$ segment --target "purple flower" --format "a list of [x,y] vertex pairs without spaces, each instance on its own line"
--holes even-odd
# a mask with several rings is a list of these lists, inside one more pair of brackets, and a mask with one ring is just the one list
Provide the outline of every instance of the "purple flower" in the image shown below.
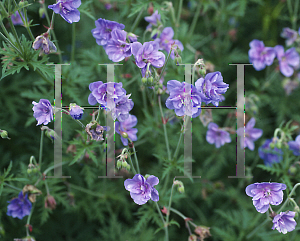
[[81,0],[58,0],[56,4],[50,5],[49,4],[48,8],[53,10],[56,14],[60,14],[63,19],[69,23],[78,22],[80,19],[80,13],[78,9],[77,9],[81,4]]
[[50,101],[46,99],[40,99],[39,103],[37,103],[34,101],[31,103],[34,105],[32,109],[34,112],[33,116],[35,117],[38,122],[37,125],[43,124],[46,125],[53,120],[53,108],[51,105]]
[[137,120],[136,116],[132,115],[129,114],[129,116],[125,121],[121,122],[116,121],[115,123],[115,127],[116,131],[120,136],[121,134],[121,140],[124,146],[127,146],[128,144],[128,139],[123,137],[122,134],[125,133],[127,134],[129,139],[132,141],[136,141],[137,139],[136,133],[139,131],[135,128],[132,128],[137,125]]
[[286,46],[288,46],[292,45],[297,38],[298,34],[296,31],[289,28],[284,28],[281,34],[281,37],[288,39],[286,41]]
[[106,19],[99,18],[99,19],[95,21],[96,28],[91,31],[93,35],[93,36],[96,40],[97,44],[102,46],[105,47],[107,43],[111,38],[111,34],[113,30],[117,29],[121,30],[125,28],[125,25],[118,23],[114,21],[104,20]]
[[137,42],[137,38],[138,36],[132,33],[127,33],[127,36],[130,42],[130,43]]
[[87,133],[88,133],[92,140],[99,141],[105,140],[103,138],[103,131],[109,131],[110,129],[109,125],[108,127],[99,125],[97,122],[92,122],[88,124],[87,124],[85,129]]
[[242,136],[244,136],[245,134],[244,143],[243,143],[241,138],[240,146],[241,144],[241,149],[243,149],[247,147],[252,151],[253,151],[255,147],[254,142],[255,141],[262,136],[263,132],[261,129],[254,128],[255,123],[255,119],[256,118],[252,117],[245,127],[245,131],[244,133],[244,128],[239,128],[237,131],[237,135]]
[[157,10],[150,16],[148,16],[144,18],[145,20],[146,21],[150,23],[147,27],[147,29],[151,28],[153,24],[155,26],[156,26],[160,24],[161,24],[161,17],[159,13],[158,15],[158,10]]
[[289,77],[294,73],[294,71],[293,67],[297,67],[299,64],[299,55],[296,51],[295,48],[292,48],[288,49],[284,54],[284,50],[283,46],[279,45],[278,45],[274,47],[274,49],[276,52],[277,57],[279,61],[279,65],[280,69],[281,72],[284,76]]
[[299,156],[300,154],[300,135],[298,135],[295,140],[296,141],[289,141],[288,143],[290,150],[292,150],[294,155],[297,156]]
[[206,139],[208,143],[213,144],[215,144],[216,148],[220,148],[222,146],[226,143],[230,143],[231,141],[230,134],[224,130],[218,127],[218,125],[212,122],[208,124],[208,130],[206,135]]
[[[23,25],[23,22],[21,17],[18,11],[16,11],[13,15],[12,13],[11,19],[13,24],[16,25]],[[24,15],[21,11],[21,14],[23,18],[24,19],[25,19]]]
[[273,163],[278,163],[282,160],[283,156],[283,152],[282,150],[277,148],[278,147],[271,148],[270,145],[271,141],[272,143],[272,139],[267,139],[263,145],[258,149],[259,157],[264,160],[264,164],[267,166],[272,166]]
[[159,200],[159,196],[158,191],[153,187],[159,183],[159,179],[151,174],[146,180],[141,174],[136,174],[132,179],[128,179],[124,181],[124,185],[126,190],[130,191],[130,195],[136,204],[141,205],[145,204],[149,199],[156,202]]
[[160,46],[156,43],[152,41],[153,42],[145,42],[142,46],[142,44],[138,42],[132,43],[131,47],[132,53],[135,56],[136,64],[139,68],[143,69],[142,73],[143,72],[144,72],[143,77],[148,74],[145,73],[150,70],[150,66],[152,65],[156,68],[160,68],[164,65],[165,61],[165,56],[162,52],[158,51]]
[[[172,45],[177,45],[180,50],[183,51],[184,48],[182,44],[179,40],[173,40],[174,32],[172,28],[170,27],[169,27],[164,28],[164,29],[160,35],[161,36],[157,39],[155,39],[155,42],[159,43],[160,49],[162,49],[169,53],[172,47]],[[174,49],[171,53],[170,57],[173,59],[175,58]]]
[[281,183],[276,183],[265,182],[261,183],[256,183],[248,185],[245,190],[247,195],[254,198],[251,199],[253,200],[253,204],[258,212],[263,213],[267,212],[268,208],[269,208],[269,204],[274,205],[278,205],[282,203],[283,199],[283,190],[287,189],[286,188],[286,185]]
[[[186,90],[185,82],[180,82],[176,80],[170,80],[167,84],[167,88],[170,94],[170,95],[166,101],[166,107],[169,109],[174,109],[177,116],[181,116],[186,115],[191,116],[194,118],[198,116],[201,112],[201,95],[193,85],[190,85],[190,88],[191,92]],[[186,98],[186,102],[185,104],[185,100]]]
[[24,197],[22,190],[17,197],[19,198],[15,198],[8,202],[9,203],[10,203],[7,208],[7,214],[8,216],[12,216],[13,218],[18,217],[16,218],[22,219],[24,216],[29,215],[31,210],[32,206],[31,202],[27,199],[28,194],[24,195],[26,196]]
[[223,82],[223,78],[220,72],[213,72],[215,73],[210,73],[205,76],[205,78],[202,78],[202,77],[195,82],[195,85],[198,91],[203,94],[204,97],[201,99],[207,104],[211,103],[217,107],[222,100],[222,94],[226,94],[225,93],[229,87],[229,85]]
[[274,217],[273,222],[274,224],[272,228],[274,231],[276,227],[277,231],[278,229],[278,232],[285,234],[294,230],[296,225],[297,225],[296,221],[294,219],[296,212],[288,211],[284,212],[281,212]]
[[123,30],[115,29],[111,32],[111,38],[108,42],[105,48],[106,53],[108,56],[108,58],[114,62],[118,62],[122,61],[125,57],[128,57],[132,55],[131,50],[131,44],[127,43],[126,40],[127,33]]
[[121,122],[125,121],[129,116],[129,111],[132,110],[132,109],[134,105],[133,101],[130,98],[129,100],[130,95],[129,93],[129,95],[125,95],[119,98],[115,101],[115,107],[112,111],[112,117],[115,121],[116,117]]
[[49,35],[47,32],[37,37],[33,43],[32,48],[36,50],[40,49],[40,53],[39,56],[43,55],[42,54],[42,53],[47,54],[52,53],[57,51],[57,49],[53,42],[49,40]]
[[73,119],[81,119],[83,114],[83,108],[79,106],[74,103],[71,103],[69,107],[69,113]]
[[258,71],[262,70],[267,66],[265,65],[269,66],[272,64],[276,54],[274,49],[270,47],[265,47],[263,41],[255,40],[254,40],[250,42],[250,49],[248,53],[249,55],[249,59],[250,63],[252,63],[254,68]]

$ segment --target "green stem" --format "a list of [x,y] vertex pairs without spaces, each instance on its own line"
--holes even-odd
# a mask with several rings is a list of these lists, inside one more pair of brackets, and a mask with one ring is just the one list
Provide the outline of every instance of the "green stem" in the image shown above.
[[29,226],[31,217],[34,209],[35,203],[33,203],[30,213],[27,219],[27,221],[26,225],[27,223],[26,228],[26,235],[29,236]]
[[86,193],[90,195],[102,198],[105,198],[105,195],[103,194],[96,193],[94,192],[81,187],[70,183],[66,184],[68,185],[72,188],[79,191]]
[[165,231],[165,240],[167,241],[169,240],[168,233],[168,229],[165,221],[162,215],[161,210],[160,210],[158,205],[157,202],[154,202],[156,206],[158,212],[163,223]]
[[50,195],[48,184],[46,178],[44,181],[46,189],[47,195]]
[[171,156],[170,149],[169,145],[167,132],[166,125],[163,112],[162,110],[161,101],[160,95],[158,95],[158,101],[160,112],[162,118],[163,124],[162,122],[163,126],[165,139],[167,151],[168,156],[168,160],[171,160]]
[[142,92],[143,103],[145,111],[148,113],[148,109],[146,97],[146,89],[147,88],[143,87]]
[[183,134],[183,132],[181,132],[180,135],[177,145],[177,146],[173,157],[174,161],[177,156],[180,148],[181,141]]
[[182,8],[183,0],[180,0],[179,3],[179,5],[177,17],[176,26],[175,26],[176,28],[175,35],[174,39],[177,39],[178,31],[180,23],[180,19]]
[[[64,162],[62,162],[54,165],[45,170],[43,173],[45,175],[51,170],[55,168],[63,165],[69,163],[66,161]],[[34,186],[36,186],[35,184]]]
[[294,193],[297,187],[300,186],[300,183],[297,183],[293,188],[289,195],[288,196],[286,200],[279,210],[278,209],[277,213],[280,213],[287,204],[291,197]]
[[262,227],[269,221],[271,221],[271,219],[269,218],[267,219],[253,230],[251,233],[246,236],[246,239],[248,239],[258,232],[258,230]]
[[3,184],[6,186],[7,186],[18,191],[22,191],[22,189],[16,187],[11,185],[4,182]]
[[67,111],[63,109],[60,110],[65,113],[69,116],[75,121],[84,129],[85,129],[85,127],[82,122],[76,119],[75,119],[72,117],[71,116],[68,111]]
[[100,124],[99,122],[100,116],[100,110],[101,108],[99,104],[98,114],[97,115],[96,122]]
[[139,164],[138,161],[135,148],[133,143],[131,139],[130,141],[129,137],[128,139],[132,144],[132,148],[134,153],[135,161],[137,168],[137,172],[140,174]]
[[44,131],[42,130],[41,130],[40,144],[39,157],[39,167],[41,171],[42,158],[43,148]]
[[[13,47],[20,55],[21,57],[22,55],[22,54],[16,46],[7,38],[0,32],[1,37],[11,45],[11,47]],[[0,23],[2,23],[1,20]]]
[[199,15],[200,14],[201,6],[200,2],[198,2],[196,10],[191,26],[191,27],[188,35],[190,39],[193,34],[195,27],[196,26]]
[[11,18],[8,18],[8,20],[12,30],[14,36],[17,44],[17,46],[19,49],[22,54],[23,52],[23,50],[18,36],[16,30],[12,21]]
[[[179,216],[185,220],[189,217],[184,216],[182,213],[175,209],[170,207],[170,211],[174,212],[175,213]],[[187,221],[195,227],[197,227],[197,225],[191,221]]]
[[166,225],[168,228],[169,222],[170,208],[171,208],[172,198],[174,186],[174,184],[172,184],[171,192],[169,200],[168,209],[166,216]]
[[137,174],[136,170],[133,164],[131,156],[129,154],[129,159],[132,167],[133,169],[134,174]]
[[172,52],[172,47],[168,55],[162,70],[160,75],[158,79],[158,82],[160,80],[163,75],[164,72],[167,64],[169,60],[171,52]]
[[75,59],[75,48],[76,32],[75,23],[72,23],[72,43],[71,58],[71,62],[74,63]]
[[137,25],[141,19],[141,17],[144,11],[144,8],[142,8],[140,12],[134,22],[131,28],[130,32],[131,32],[132,34],[135,29]]

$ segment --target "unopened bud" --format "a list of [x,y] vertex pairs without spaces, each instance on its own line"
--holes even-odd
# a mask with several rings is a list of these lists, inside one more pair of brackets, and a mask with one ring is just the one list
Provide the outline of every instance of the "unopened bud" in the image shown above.
[[197,241],[197,236],[193,234],[189,236],[188,241]]
[[122,165],[123,168],[127,169],[127,167],[128,163],[126,161],[122,161],[121,165]]
[[148,85],[152,85],[153,83],[153,77],[149,77],[147,80]]
[[19,4],[20,9],[21,8],[29,3],[27,2],[29,1],[20,1]]
[[2,130],[0,135],[3,139],[7,139],[5,138],[9,139],[11,138],[8,138],[8,132],[4,130],[3,131]]
[[271,149],[274,149],[275,145],[274,143],[270,143],[269,146]]
[[282,147],[282,143],[281,142],[277,142],[276,145],[277,148],[281,149]]
[[184,193],[184,186],[182,182],[177,180],[176,179],[173,183],[174,185],[178,185],[178,186],[177,190],[181,193]]
[[146,174],[145,177],[146,180],[149,176],[152,176],[150,174]]
[[117,163],[117,169],[120,169],[122,166],[122,161],[118,160]]
[[174,58],[174,61],[176,65],[183,63],[182,62],[182,58],[179,56],[178,56]]
[[204,67],[200,67],[199,72],[200,75],[205,76],[206,72],[206,68]]
[[295,175],[297,172],[297,167],[293,165],[291,166],[290,167],[288,171],[289,174],[291,175]]
[[128,134],[125,132],[121,132],[122,137],[124,138],[128,138]]
[[143,84],[147,84],[147,78],[144,77],[141,79]]
[[40,18],[44,18],[45,16],[45,12],[44,8],[40,7],[42,8],[39,8],[39,16]]

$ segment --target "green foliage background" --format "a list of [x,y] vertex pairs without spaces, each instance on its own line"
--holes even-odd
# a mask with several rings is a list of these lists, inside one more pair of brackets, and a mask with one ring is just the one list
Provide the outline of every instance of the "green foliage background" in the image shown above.
[[[216,71],[220,71],[230,87],[225,96],[224,106],[236,106],[236,68],[229,63],[249,63],[248,57],[249,43],[254,39],[263,40],[266,46],[284,45],[284,40],[280,36],[283,27],[299,27],[297,20],[292,26],[286,1],[258,0],[216,1],[205,0],[197,1],[183,1],[179,28],[175,28],[170,13],[162,10],[163,2],[143,0],[111,1],[113,9],[105,10],[104,1],[89,0],[81,2],[81,20],[76,25],[76,62],[62,68],[63,107],[75,102],[82,106],[88,106],[89,84],[96,81],[106,81],[106,67],[97,64],[111,63],[102,47],[97,45],[90,31],[95,28],[94,19],[102,18],[125,24],[125,31],[130,32],[134,22],[141,11],[141,19],[134,31],[142,43],[144,31],[148,23],[144,20],[150,3],[160,12],[164,26],[172,26],[175,30],[175,38],[180,40],[185,48],[182,54],[182,63],[194,63],[199,57],[212,63]],[[182,179],[186,193],[181,194],[174,190],[172,206],[188,217],[192,218],[194,223],[210,227],[212,236],[206,240],[238,241],[246,240],[246,236],[264,220],[265,216],[255,211],[251,198],[245,195],[245,187],[251,183],[269,181],[286,183],[289,191],[295,183],[299,182],[299,174],[293,176],[288,173],[288,166],[275,165],[273,169],[260,168],[256,165],[264,163],[258,156],[258,147],[267,139],[272,138],[274,130],[282,123],[291,120],[299,124],[300,87],[287,96],[282,86],[282,76],[274,65],[258,73],[251,66],[245,67],[245,97],[255,94],[258,98],[256,114],[250,109],[246,109],[247,117],[256,117],[256,127],[264,130],[263,136],[255,143],[255,151],[246,150],[246,175],[253,175],[253,179],[228,179],[235,174],[236,154],[236,136],[231,134],[232,142],[218,149],[207,143],[205,138],[207,129],[198,118],[193,119],[193,176],[202,176],[202,179]],[[82,139],[88,137],[70,117],[63,114],[63,160],[75,164],[63,166],[63,174],[71,179],[48,179],[50,192],[57,200],[57,208],[52,211],[44,208],[45,188],[42,182],[37,187],[44,193],[37,200],[31,222],[33,229],[32,235],[38,240],[48,241],[89,240],[129,240],[163,240],[164,234],[162,229],[154,233],[163,226],[153,202],[140,206],[136,205],[124,187],[125,178],[133,178],[132,172],[121,172],[124,178],[116,179],[97,179],[101,175],[105,175],[104,144],[93,142],[88,146]],[[26,170],[31,156],[39,157],[40,128],[33,117],[32,102],[48,98],[53,105],[53,68],[44,64],[48,62],[58,63],[58,56],[54,54],[41,58],[31,47],[32,43],[24,27],[16,26],[27,60],[20,62],[15,52],[2,41],[0,55],[9,55],[16,67],[5,70],[7,63],[2,59],[2,79],[0,83],[0,129],[8,131],[11,140],[0,139],[0,184],[4,177],[4,171],[12,161],[11,173],[16,179],[8,182],[21,189],[26,184],[34,184],[39,176],[27,174]],[[183,142],[177,159],[168,161],[158,104],[151,89],[145,88],[146,98],[144,102],[139,70],[130,60],[115,68],[115,81],[122,82],[135,104],[131,113],[137,116],[138,140],[135,145],[142,175],[151,174],[159,177],[160,208],[168,204],[173,178],[183,174]],[[21,220],[6,216],[7,202],[19,193],[4,186],[0,198],[0,236],[4,241],[25,236],[26,217]],[[72,39],[72,26],[56,14],[54,28],[64,61],[69,64]],[[253,240],[299,240],[298,227],[294,232],[284,235],[272,230],[269,222],[254,235]],[[46,32],[47,21],[38,16],[39,2],[29,1],[28,15],[35,25],[31,27],[34,37]],[[170,219],[178,223],[169,227],[170,240],[187,240],[189,235],[183,219],[171,212]],[[236,128],[235,110],[212,109],[214,121],[220,126]],[[182,120],[177,118],[166,124],[172,153],[175,149],[179,138]],[[167,67],[164,84],[172,78],[184,82],[184,69],[170,61]],[[42,171],[53,164],[53,143],[45,137]],[[86,109],[82,122],[86,125],[91,119],[92,109]],[[174,112],[166,109],[164,103],[168,96],[164,94],[161,99],[165,115],[174,116]],[[70,144],[76,145],[78,151],[73,155],[65,152]],[[124,146],[116,133],[116,148],[120,152]],[[176,17],[180,1],[173,1]],[[195,29],[191,32],[194,16],[198,14]],[[88,149],[89,158],[81,156]],[[145,41],[150,41],[150,34],[146,33]],[[38,74],[37,70],[46,76],[46,80]],[[132,78],[125,78],[123,74],[131,74]],[[8,25],[7,19],[3,19],[4,25]],[[47,126],[53,129],[53,122]],[[54,4],[53,0],[45,4]],[[300,195],[295,200],[299,203]]]

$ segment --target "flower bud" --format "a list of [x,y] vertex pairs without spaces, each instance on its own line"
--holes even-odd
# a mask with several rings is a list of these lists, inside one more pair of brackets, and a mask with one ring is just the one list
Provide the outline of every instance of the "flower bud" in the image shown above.
[[39,8],[39,16],[40,18],[44,18],[45,16],[45,11],[43,7]]
[[49,195],[48,194],[45,200],[45,208],[48,208],[52,210],[56,208],[56,202],[53,196]]
[[27,173],[30,174],[32,173],[32,169],[27,169]]
[[147,83],[148,85],[152,85],[153,83],[153,77],[152,76],[147,79]]
[[147,84],[147,78],[144,77],[141,79],[143,84]]
[[291,175],[295,175],[297,172],[297,167],[294,165],[290,166],[290,167],[288,171],[289,174]]
[[174,61],[176,65],[183,63],[182,62],[182,58],[179,56],[178,56],[174,58]]
[[118,160],[117,163],[117,169],[120,169],[122,166],[122,161]]
[[211,237],[210,230],[209,232],[210,227],[202,226],[197,226],[194,231],[197,235],[199,235],[201,240],[202,240],[209,237],[210,235]]
[[273,149],[275,148],[275,144],[274,143],[270,143],[269,146],[272,150]]
[[19,4],[20,9],[21,8],[29,3],[27,2],[29,1],[20,1]]
[[299,213],[300,209],[299,206],[295,206],[294,208],[294,212]]
[[193,234],[189,236],[188,241],[197,241],[197,236]]
[[206,72],[206,68],[204,67],[200,67],[199,70],[199,74],[203,76],[205,76]]
[[145,177],[146,180],[150,175],[151,174],[146,174]]
[[277,142],[276,145],[277,148],[281,149],[282,147],[282,143],[281,142]]
[[178,186],[177,190],[181,193],[184,193],[184,186],[182,182],[177,180],[176,179],[173,183],[174,185],[178,185]]
[[8,132],[4,130],[1,131],[0,129],[1,133],[0,135],[3,139],[7,139],[5,138],[10,139],[8,136]]
[[122,132],[120,131],[123,138],[128,138],[128,134],[126,132]]
[[121,164],[123,168],[127,169],[127,167],[128,163],[126,161],[122,161]]

